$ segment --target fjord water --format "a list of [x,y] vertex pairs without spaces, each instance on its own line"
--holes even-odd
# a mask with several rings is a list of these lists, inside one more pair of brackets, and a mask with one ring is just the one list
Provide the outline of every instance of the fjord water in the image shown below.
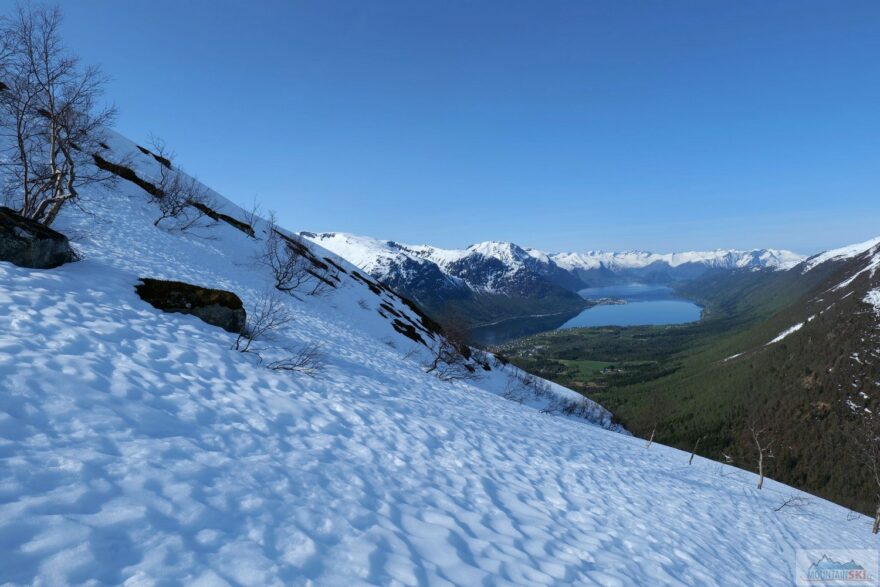
[[627,303],[601,304],[590,307],[564,323],[560,328],[611,326],[661,325],[686,323],[699,320],[701,316],[701,308],[691,301],[675,297],[673,290],[668,286],[633,283],[620,285],[590,288],[579,291],[580,295],[588,300],[598,300],[609,299],[625,301]]

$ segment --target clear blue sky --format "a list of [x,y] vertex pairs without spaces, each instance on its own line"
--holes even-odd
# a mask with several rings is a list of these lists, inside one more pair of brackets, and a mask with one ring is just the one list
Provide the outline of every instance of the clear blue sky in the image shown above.
[[141,142],[152,132],[165,138],[183,167],[236,202],[258,197],[292,229],[345,231],[415,243],[460,246],[488,239],[509,240],[550,251],[636,248],[660,251],[715,248],[783,247],[806,253],[877,236],[880,225],[880,1],[621,1],[341,1],[285,2],[134,0],[78,0],[63,2],[66,42],[88,62],[100,64],[113,79],[108,92],[121,111],[117,130]]

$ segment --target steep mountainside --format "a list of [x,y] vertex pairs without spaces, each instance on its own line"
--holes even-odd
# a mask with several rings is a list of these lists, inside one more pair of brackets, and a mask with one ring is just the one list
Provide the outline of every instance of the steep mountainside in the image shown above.
[[693,279],[710,270],[734,270],[785,269],[802,260],[800,256],[786,251],[768,250],[662,254],[639,252],[612,253],[602,252],[549,254],[533,249],[525,249],[515,244],[493,241],[476,244],[462,250],[449,250],[423,245],[408,245],[342,233],[304,233],[303,236],[343,257],[368,272],[377,279],[414,299],[430,313],[439,317],[455,314],[473,326],[516,318],[559,314],[559,323],[586,305],[575,292],[586,287],[631,282],[670,283]]

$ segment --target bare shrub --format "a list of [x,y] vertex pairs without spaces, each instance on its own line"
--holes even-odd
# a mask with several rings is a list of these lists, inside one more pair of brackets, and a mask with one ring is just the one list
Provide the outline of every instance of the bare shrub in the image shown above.
[[508,377],[506,386],[502,396],[506,399],[520,403],[529,400],[541,401],[545,403],[541,409],[541,413],[556,414],[585,419],[592,422],[605,422],[612,428],[614,423],[607,419],[607,414],[601,406],[585,397],[566,397],[553,391],[550,383],[536,376],[516,368]]
[[292,247],[279,231],[276,222],[274,212],[269,216],[264,249],[259,260],[271,270],[274,280],[274,286],[277,290],[291,295],[307,286],[313,278],[309,272],[311,262],[306,257]]
[[307,270],[310,277],[310,286],[306,292],[307,295],[319,297],[327,293],[336,287],[332,281],[333,273],[329,266],[323,267],[314,265]]
[[480,378],[476,364],[472,359],[475,351],[469,346],[470,336],[470,330],[464,322],[456,317],[448,317],[444,322],[442,331],[437,337],[435,344],[431,348],[431,358],[425,363],[424,368],[427,373],[434,373],[443,381],[459,380],[475,380]]
[[[256,196],[254,196],[251,203],[247,207],[243,206],[240,206],[244,213],[244,222],[252,228],[256,229],[257,224],[260,220],[260,216],[262,212],[262,205]],[[255,232],[252,238],[256,238]]]
[[774,508],[774,512],[779,512],[786,508],[794,510],[803,510],[811,505],[811,499],[801,496],[791,495],[783,501],[778,507]]
[[265,366],[272,370],[297,372],[313,376],[322,370],[324,363],[323,357],[318,344],[307,344],[297,347],[281,347],[271,346],[277,339],[280,332],[293,322],[293,317],[276,291],[270,290],[261,295],[257,302],[248,314],[247,323],[244,330],[237,337],[232,348],[241,352],[254,354],[262,364],[266,355],[271,356],[272,360],[266,362]]
[[479,376],[476,369],[463,354],[461,348],[447,336],[441,335],[435,345],[431,349],[432,355],[429,361],[424,365],[426,373],[434,373],[443,381],[462,380],[476,380]]
[[316,375],[323,369],[325,364],[320,345],[314,343],[310,343],[299,347],[286,349],[287,356],[267,363],[266,366],[271,369],[279,371],[292,371],[301,373],[312,376]]
[[209,190],[196,179],[185,174],[173,164],[174,154],[168,150],[164,141],[160,138],[151,138],[152,154],[160,163],[159,168],[160,173],[157,194],[152,196],[160,211],[160,216],[153,222],[156,227],[164,221],[172,222],[170,229],[181,232],[210,224],[210,222],[204,222],[206,211],[211,209],[213,205]]
[[284,304],[273,291],[268,291],[262,295],[252,309],[247,313],[247,323],[244,330],[239,334],[233,346],[235,350],[242,352],[252,352],[258,355],[261,349],[254,344],[262,342],[271,342],[276,337],[277,333],[293,322],[293,317]]

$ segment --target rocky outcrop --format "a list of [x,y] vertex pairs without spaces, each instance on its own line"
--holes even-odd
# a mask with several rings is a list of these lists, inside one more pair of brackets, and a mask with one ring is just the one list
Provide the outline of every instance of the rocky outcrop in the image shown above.
[[234,293],[223,290],[206,288],[182,282],[142,278],[140,283],[135,288],[138,295],[145,301],[154,307],[166,312],[192,314],[207,323],[237,334],[245,328],[246,314],[241,299]]
[[33,220],[27,218],[9,208],[0,207],[0,261],[10,262],[17,266],[42,269],[53,268],[76,259],[76,255],[71,248],[66,236]]

